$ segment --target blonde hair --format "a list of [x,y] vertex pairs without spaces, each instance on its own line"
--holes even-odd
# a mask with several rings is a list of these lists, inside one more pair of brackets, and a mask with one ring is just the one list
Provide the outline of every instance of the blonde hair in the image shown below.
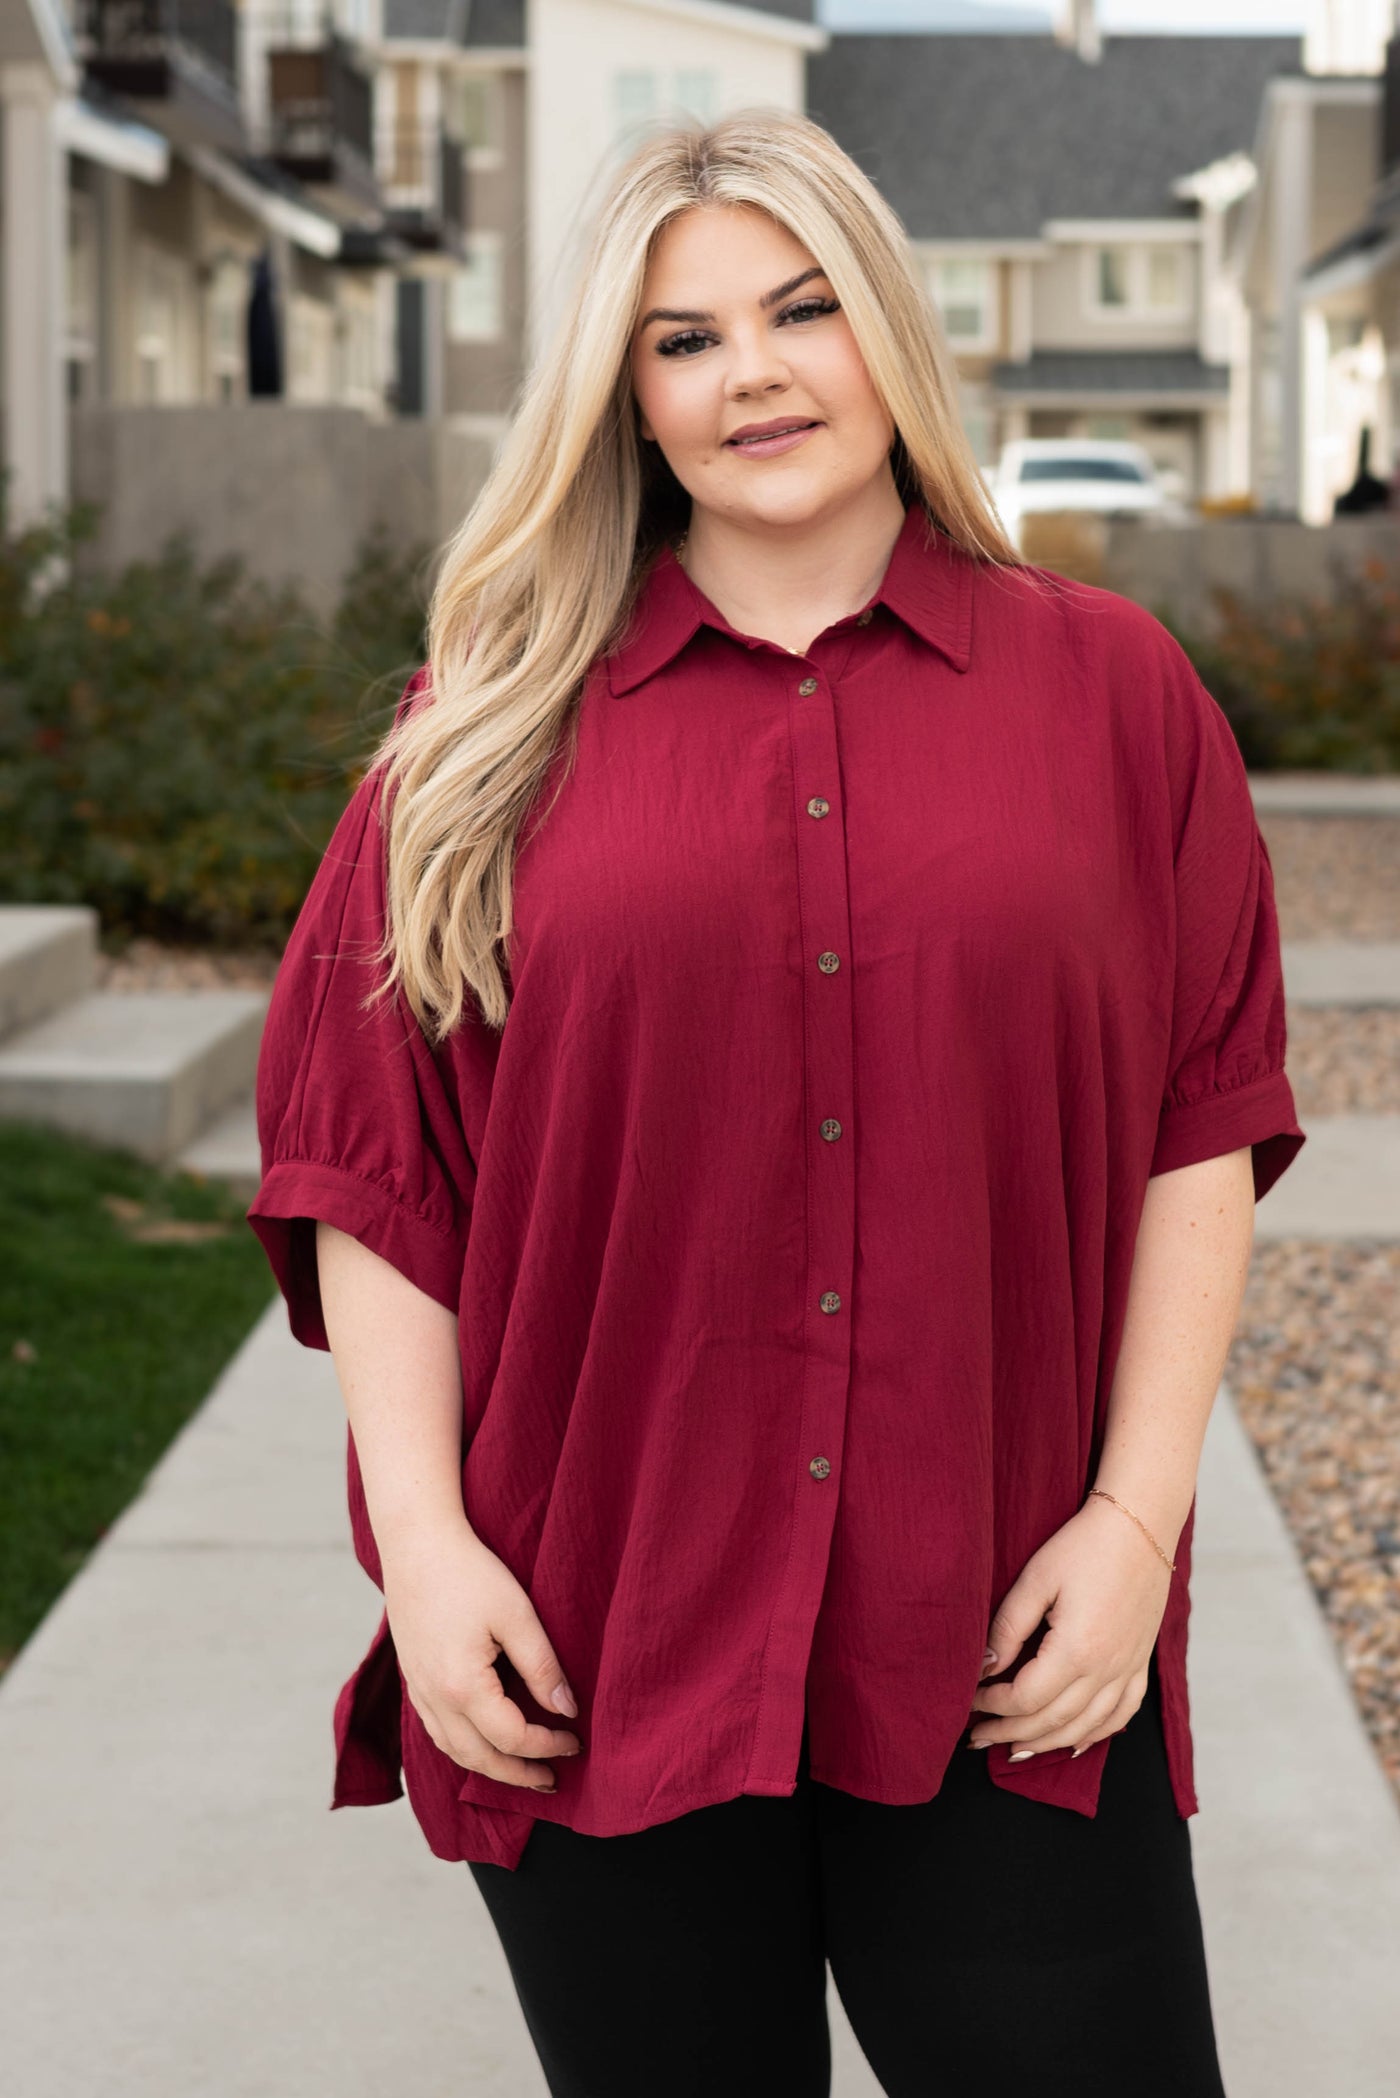
[[690,502],[655,447],[640,439],[629,357],[649,258],[660,230],[679,213],[699,205],[756,206],[789,231],[822,264],[897,433],[891,459],[904,502],[921,501],[937,526],[970,555],[1012,567],[1026,564],[999,524],[958,414],[955,367],[898,217],[861,170],[820,125],[786,111],[740,111],[710,128],[672,127],[648,136],[617,171],[601,201],[568,313],[529,378],[487,483],[444,550],[427,618],[427,702],[403,713],[380,748],[387,805],[387,901],[381,993],[398,988],[431,1039],[440,1042],[461,1020],[470,988],[488,1025],[503,1026],[510,1004],[500,958],[512,926],[512,873],[517,834],[567,730],[569,767],[576,753],[577,699],[591,664],[624,634],[651,556],[685,523]]

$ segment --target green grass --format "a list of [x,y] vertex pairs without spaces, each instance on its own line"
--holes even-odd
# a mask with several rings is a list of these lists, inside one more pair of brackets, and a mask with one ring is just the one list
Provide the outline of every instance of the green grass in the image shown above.
[[221,1188],[157,1171],[126,1156],[38,1128],[0,1124],[0,1665],[3,1669],[155,1464],[267,1303],[273,1289],[266,1260],[243,1219],[243,1205]]

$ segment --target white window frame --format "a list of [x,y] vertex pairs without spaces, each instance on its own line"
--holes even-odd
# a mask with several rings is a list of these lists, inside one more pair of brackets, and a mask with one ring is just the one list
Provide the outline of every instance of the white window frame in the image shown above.
[[[134,256],[135,286],[133,356],[137,379],[137,396],[143,405],[168,405],[189,398],[184,391],[187,314],[186,281],[179,256],[147,240],[137,240]],[[164,316],[151,310],[147,296],[167,302]],[[156,375],[154,392],[148,386],[148,372]],[[152,328],[151,323],[165,321],[166,325]]]
[[[1150,241],[1138,238],[1087,241],[1081,251],[1083,306],[1095,320],[1110,323],[1120,319],[1139,326],[1145,322],[1171,323],[1189,320],[1193,311],[1191,259],[1195,249],[1189,241]],[[1148,298],[1150,255],[1168,248],[1177,256],[1178,300],[1172,305],[1153,304]],[[1122,305],[1101,300],[1100,256],[1104,250],[1122,250],[1126,255],[1127,300]]]
[[489,303],[492,309],[488,318],[477,323],[463,322],[457,303],[457,288],[461,273],[454,273],[448,284],[446,324],[448,340],[460,343],[494,343],[502,340],[505,330],[504,297],[504,238],[501,231],[493,229],[471,229],[464,236],[469,255],[486,266]]
[[[452,99],[454,124],[463,141],[464,155],[468,168],[484,172],[499,171],[505,164],[505,86],[500,72],[471,68],[460,75]],[[465,92],[467,88],[480,93],[484,109],[486,138],[478,142],[471,139],[465,108]]]
[[[943,324],[949,347],[956,352],[978,353],[994,350],[1000,341],[999,276],[994,258],[981,254],[946,251],[925,255],[925,282]],[[944,272],[953,268],[975,267],[981,271],[983,287],[981,302],[981,328],[976,334],[956,333],[947,325],[947,308],[958,301],[948,296],[944,288]]]

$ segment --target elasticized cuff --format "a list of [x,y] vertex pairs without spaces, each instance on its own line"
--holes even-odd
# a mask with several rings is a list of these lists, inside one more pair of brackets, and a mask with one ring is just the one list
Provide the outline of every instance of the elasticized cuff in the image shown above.
[[1283,1070],[1185,1104],[1169,1104],[1162,1109],[1149,1177],[1252,1145],[1255,1198],[1257,1204],[1296,1157],[1307,1137],[1298,1123],[1290,1081]]
[[248,1212],[248,1221],[262,1243],[287,1304],[292,1335],[305,1345],[325,1350],[329,1348],[321,1302],[315,1245],[315,1222],[324,1221],[358,1240],[448,1310],[458,1313],[466,1234],[444,1231],[412,1210],[382,1185],[336,1165],[295,1160],[278,1162],[269,1169]]

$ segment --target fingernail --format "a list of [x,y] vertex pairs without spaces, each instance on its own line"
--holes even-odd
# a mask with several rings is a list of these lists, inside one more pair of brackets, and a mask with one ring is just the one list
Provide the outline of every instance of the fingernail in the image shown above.
[[984,1651],[983,1662],[984,1669],[996,1663],[997,1656],[994,1650],[988,1648]]
[[557,1789],[557,1784],[554,1780],[553,1782],[536,1784],[533,1788],[545,1793],[554,1793]]
[[1083,1744],[1074,1748],[1072,1752],[1071,1759],[1075,1759],[1083,1753],[1089,1744]]
[[577,1716],[577,1706],[567,1682],[561,1682],[553,1693],[552,1702],[554,1707],[569,1716]]
[[1011,1762],[1016,1762],[1027,1759],[1034,1755],[1036,1751],[1026,1749],[1012,1753],[1008,1760]]

